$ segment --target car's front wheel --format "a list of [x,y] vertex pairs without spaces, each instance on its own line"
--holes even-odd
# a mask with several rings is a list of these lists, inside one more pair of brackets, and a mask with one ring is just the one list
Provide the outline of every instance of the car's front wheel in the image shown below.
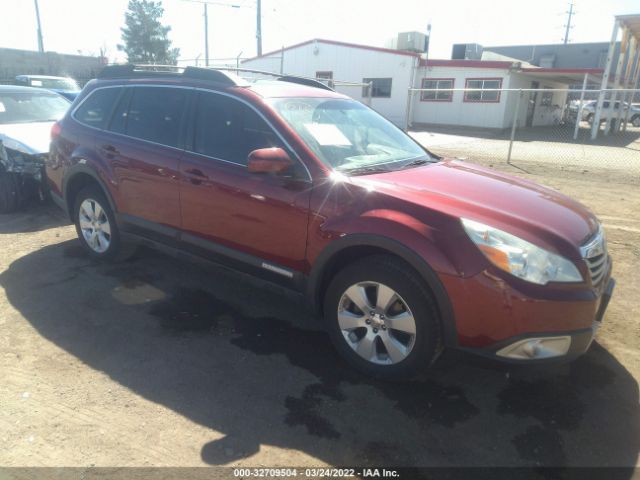
[[631,122],[634,127],[640,127],[640,115],[637,115],[632,118]]
[[324,314],[331,337],[336,348],[352,365],[367,374],[389,380],[399,380],[414,376],[431,365],[441,349],[439,318],[432,295],[419,277],[410,267],[400,260],[391,256],[378,255],[365,258],[344,268],[331,281],[325,297]]
[[113,212],[103,192],[95,186],[88,186],[81,190],[76,197],[74,211],[74,217],[77,234],[83,246],[93,258],[104,259],[110,259],[114,257],[120,247],[120,236]]

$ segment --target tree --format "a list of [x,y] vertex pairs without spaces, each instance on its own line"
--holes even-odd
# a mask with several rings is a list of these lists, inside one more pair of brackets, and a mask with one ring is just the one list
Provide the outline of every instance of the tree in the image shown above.
[[171,27],[162,25],[160,19],[164,12],[161,1],[139,0],[128,0],[128,10],[125,14],[125,27],[121,28],[124,45],[118,45],[118,50],[126,52],[129,63],[147,63],[176,65],[179,54],[179,48],[171,48],[171,40],[167,37]]

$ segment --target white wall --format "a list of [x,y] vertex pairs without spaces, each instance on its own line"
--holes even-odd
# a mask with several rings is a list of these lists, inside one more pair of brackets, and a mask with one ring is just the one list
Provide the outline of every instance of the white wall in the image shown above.
[[[464,91],[454,91],[452,102],[443,102],[421,101],[419,92],[414,92],[412,112],[413,123],[453,125],[492,128],[505,128],[505,107],[508,99],[503,91],[499,103],[486,103],[464,102]],[[502,88],[506,88],[508,81],[509,71],[504,69],[445,67],[423,67],[418,69],[415,81],[416,89],[421,87],[423,78],[454,78],[454,88],[465,88],[467,78],[503,78]]]
[[[414,57],[320,42],[316,42],[285,50],[282,65],[284,73],[313,77],[320,71],[332,71],[334,80],[361,82],[365,78],[392,78],[392,98],[373,98],[370,106],[401,127],[405,127],[408,89],[410,84],[412,67],[418,60]],[[413,93],[411,111],[412,123],[451,125],[503,129],[511,128],[518,92],[501,92],[500,101],[496,103],[463,102],[464,92],[455,91],[452,102],[421,101],[419,92]],[[413,83],[416,89],[421,87],[423,78],[454,78],[454,88],[465,88],[467,78],[502,78],[502,88],[531,88],[531,81],[538,81],[541,87],[566,88],[566,85],[503,69],[440,66],[440,67],[417,67]],[[553,92],[552,107],[541,106],[542,92],[537,95],[534,113],[533,126],[553,125],[561,119],[562,107],[568,95],[564,92]],[[281,66],[280,51],[271,55],[244,61],[242,67],[268,71],[279,73]],[[367,99],[362,97],[362,86],[335,86],[336,90],[366,104]],[[525,126],[529,93],[524,93],[520,105],[518,123],[520,127]]]
[[[410,83],[412,67],[417,58],[409,56],[317,42],[290,49],[284,51],[283,73],[314,77],[318,71],[332,71],[334,80],[362,82],[363,78],[392,78],[392,90],[390,98],[372,98],[371,107],[399,126],[404,126],[407,103],[407,94]],[[280,51],[270,56],[246,60],[241,67],[280,73]],[[336,90],[366,104],[366,99],[362,97],[362,86],[344,86],[336,85]]]

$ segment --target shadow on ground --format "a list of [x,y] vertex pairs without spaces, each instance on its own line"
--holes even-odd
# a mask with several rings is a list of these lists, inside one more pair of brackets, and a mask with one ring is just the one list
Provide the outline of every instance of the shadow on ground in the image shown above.
[[504,367],[462,354],[447,354],[428,378],[406,384],[380,383],[355,374],[337,356],[298,296],[221,268],[185,261],[143,248],[128,262],[110,265],[92,263],[74,240],[40,249],[13,262],[0,278],[9,301],[44,337],[138,394],[224,435],[200,447],[202,459],[209,464],[227,463],[256,453],[262,444],[295,449],[334,465],[606,465],[629,466],[636,464],[640,443],[640,417],[637,382],[619,362],[596,343],[585,357],[571,364],[531,368]]
[[17,212],[9,214],[0,214],[0,234],[22,233],[42,231],[52,228],[70,224],[69,220],[62,211],[52,203],[48,202],[42,202],[32,199]]

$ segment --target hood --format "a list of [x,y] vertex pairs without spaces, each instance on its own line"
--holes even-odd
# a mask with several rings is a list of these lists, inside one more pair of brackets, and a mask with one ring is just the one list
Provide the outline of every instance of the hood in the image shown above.
[[26,154],[33,155],[49,152],[51,126],[56,122],[50,121],[48,122],[20,123],[12,124],[0,124],[0,139],[6,148],[16,150]]
[[464,217],[484,223],[533,241],[545,240],[550,235],[558,235],[574,245],[579,246],[598,230],[598,220],[585,206],[550,188],[522,179],[469,163],[451,160],[421,167],[380,174],[352,177],[352,181],[368,189],[383,193],[458,217]]

